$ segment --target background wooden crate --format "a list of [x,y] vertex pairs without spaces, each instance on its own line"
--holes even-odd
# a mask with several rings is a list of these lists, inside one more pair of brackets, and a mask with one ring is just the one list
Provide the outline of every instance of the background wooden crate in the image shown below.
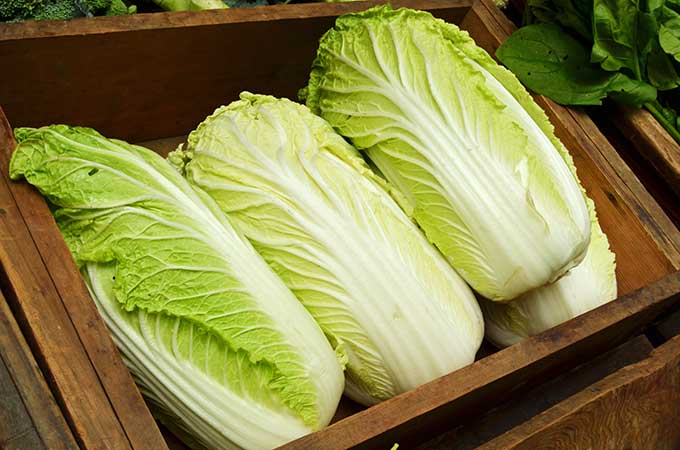
[[[0,28],[0,58],[4,63],[0,100],[13,124],[37,126],[57,122],[92,126],[109,136],[144,142],[161,153],[168,152],[215,107],[233,101],[242,89],[294,98],[297,90],[305,84],[318,39],[340,13],[364,9],[374,3],[294,5],[256,9],[89,19],[68,23],[4,25]],[[476,363],[374,407],[359,412],[359,406],[344,399],[334,425],[284,447],[291,449],[389,448],[396,441],[406,449],[483,415],[490,407],[522,395],[537,386],[621,344],[678,301],[680,287],[680,234],[586,115],[538,98],[575,160],[581,180],[597,206],[601,223],[617,256],[620,299],[533,338],[498,353],[485,346]],[[164,441],[111,342],[44,201],[28,184],[7,181],[7,162],[15,143],[7,120],[0,122],[0,172],[0,261],[3,271],[0,283],[79,445],[86,448],[166,448]],[[489,2],[470,4],[459,1],[407,1],[394,4],[426,9],[467,29],[481,46],[491,51],[509,34],[513,26]],[[625,355],[601,374],[608,374],[628,363],[641,361],[651,354],[650,343],[639,342],[623,346]]]

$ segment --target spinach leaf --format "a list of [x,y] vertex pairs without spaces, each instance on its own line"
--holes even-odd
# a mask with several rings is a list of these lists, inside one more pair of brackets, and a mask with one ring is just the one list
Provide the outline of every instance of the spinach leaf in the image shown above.
[[666,90],[673,89],[680,86],[680,78],[674,66],[672,57],[665,53],[658,41],[654,41],[652,50],[648,56],[646,66],[646,74],[648,82],[659,90]]
[[659,33],[659,42],[662,49],[668,54],[674,57],[676,60],[680,62],[680,16],[667,21],[660,26]]
[[528,88],[538,93],[549,97],[558,103],[568,105],[598,105],[602,103],[602,99],[610,95],[618,101],[638,107],[656,98],[656,89],[645,82],[634,80],[622,73],[607,72],[595,64],[590,63],[588,48],[554,24],[538,24],[524,27],[512,34],[497,50],[496,55]]
[[551,23],[558,24],[569,30],[573,31],[588,42],[592,42],[591,21],[593,4],[593,0],[528,0],[526,5],[525,24],[532,23]]
[[[600,64],[603,69],[610,71],[617,71],[623,68],[629,69],[637,80],[642,78],[646,55],[650,53],[657,35],[658,26],[654,14],[642,10],[639,0],[593,0],[593,45],[591,53],[591,61]],[[654,3],[650,2],[650,6],[656,9],[661,6],[660,2]]]

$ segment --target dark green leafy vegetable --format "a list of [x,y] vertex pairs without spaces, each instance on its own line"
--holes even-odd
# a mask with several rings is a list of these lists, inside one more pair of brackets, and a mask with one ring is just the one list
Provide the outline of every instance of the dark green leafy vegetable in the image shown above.
[[497,51],[498,58],[517,75],[520,80],[536,92],[549,97],[558,103],[573,105],[600,105],[607,95],[614,95],[624,103],[639,106],[656,98],[656,89],[646,83],[632,79],[621,73],[605,71],[589,61],[588,49],[572,36],[565,36],[561,27],[551,24],[539,24],[524,27],[507,39]]
[[136,8],[133,4],[129,6],[122,0],[0,0],[0,21],[17,22],[29,20],[66,20],[81,17],[87,17],[107,15],[122,15],[136,12]]
[[626,68],[632,71],[639,80],[642,61],[651,50],[653,40],[655,36],[655,20],[653,15],[642,11],[639,4],[639,0],[594,0],[593,9],[593,32],[592,61],[599,63],[604,70],[615,71]]
[[673,56],[678,61],[680,61],[680,17],[669,20],[661,25],[659,32],[659,41],[662,49],[668,54]]
[[525,25],[533,23],[554,23],[559,25],[574,32],[581,37],[589,41],[592,41],[591,21],[593,0],[529,0],[525,13]]
[[680,131],[677,111],[680,103],[680,0],[528,0],[523,19],[524,27],[514,33],[497,51],[498,58],[515,73],[527,87],[564,105],[599,105],[606,96],[617,102],[648,109],[672,136],[680,143]]

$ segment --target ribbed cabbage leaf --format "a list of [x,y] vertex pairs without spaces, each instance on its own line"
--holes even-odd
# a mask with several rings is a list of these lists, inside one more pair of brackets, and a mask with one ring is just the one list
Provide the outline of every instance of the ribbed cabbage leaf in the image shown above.
[[289,100],[243,93],[240,100],[218,110],[190,134],[186,148],[171,155],[170,159],[183,169],[188,180],[211,195],[234,224],[251,242],[311,313],[338,351],[347,357],[347,393],[359,402],[370,404],[391,397],[473,362],[483,335],[483,324],[479,308],[470,289],[422,234],[388,193],[386,183],[370,171],[356,150],[335,133],[329,125],[306,108]]
[[509,300],[529,290],[555,280],[583,258],[589,239],[588,212],[567,151],[555,136],[547,118],[511,73],[496,64],[465,32],[424,12],[380,6],[357,14],[345,15],[322,37],[307,88],[301,92],[309,107],[370,157],[383,174],[404,194],[404,206],[463,278],[480,294],[493,300]]
[[207,194],[194,190],[166,160],[148,149],[103,137],[92,129],[61,126],[17,130],[19,144],[11,160],[10,172],[12,179],[24,178],[39,189],[54,206],[54,216],[78,265],[84,273],[94,299],[135,378],[145,392],[178,427],[189,432],[198,442],[211,448],[272,448],[326,425],[334,413],[344,384],[341,369],[335,354],[316,323],[243,236],[237,233]]

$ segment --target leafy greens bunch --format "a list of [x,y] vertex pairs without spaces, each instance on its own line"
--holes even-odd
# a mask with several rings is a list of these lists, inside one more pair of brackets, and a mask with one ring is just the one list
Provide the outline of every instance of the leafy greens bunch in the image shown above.
[[680,76],[680,0],[528,0],[523,20],[524,26],[511,35],[497,50],[496,55],[530,89],[563,105],[600,105],[605,97],[626,105],[647,108],[676,141],[680,142],[680,120],[678,116]]
[[65,20],[79,17],[108,16],[130,14],[136,12],[136,5],[126,3],[122,0],[2,0],[0,4],[0,21],[11,22],[16,22],[28,20]]
[[138,12],[157,11],[159,8],[166,11],[190,11],[261,6],[273,4],[286,4],[291,0],[0,0],[0,22],[19,22],[31,20],[66,20],[83,17],[108,16],[131,14]]
[[31,20],[67,20],[81,17],[112,16],[137,13],[138,8],[159,8],[169,11],[219,9],[229,7],[221,0],[1,0],[0,5],[0,22],[19,22]]

